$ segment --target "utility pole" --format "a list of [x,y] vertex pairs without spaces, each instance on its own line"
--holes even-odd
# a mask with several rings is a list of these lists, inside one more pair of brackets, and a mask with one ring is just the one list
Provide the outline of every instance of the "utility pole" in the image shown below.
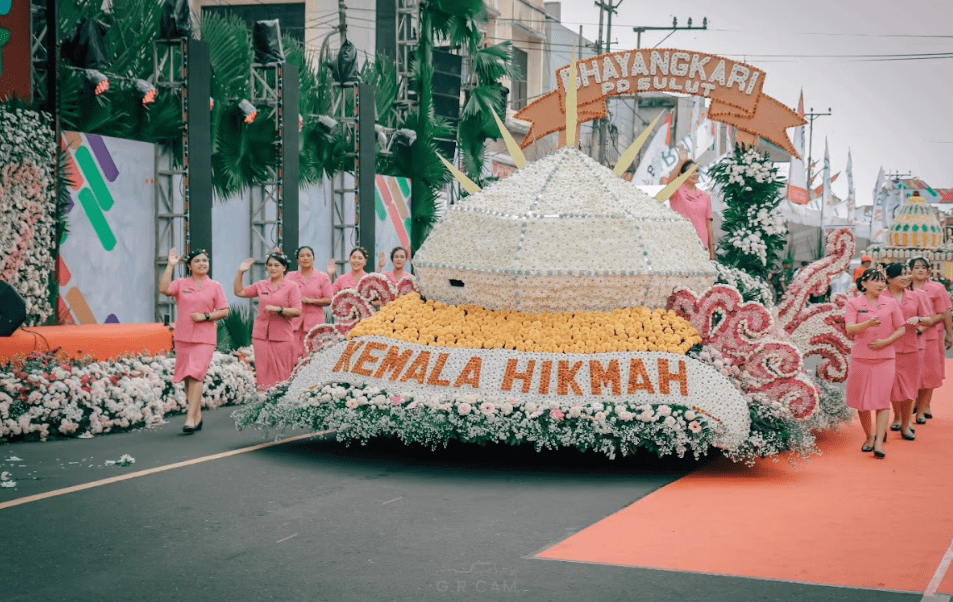
[[[707,30],[708,21],[707,17],[703,17],[702,26],[693,26],[691,17],[687,19],[687,26],[678,26],[676,17],[673,17],[672,25],[663,27],[655,26],[639,26],[633,27],[633,31],[637,34],[637,45],[636,50],[641,50],[641,34],[647,31],[667,31],[671,32],[661,41],[663,41],[672,35],[677,31],[698,30]],[[640,101],[637,95],[635,108],[637,116],[640,109]],[[676,119],[673,123],[673,132],[677,121],[677,111],[676,113]]]
[[[807,183],[809,198],[810,194],[813,190],[812,173],[812,158],[813,126],[815,120],[820,117],[833,115],[830,107],[825,113],[814,112],[813,108],[810,108],[809,112],[803,116],[809,121],[809,140],[808,149],[809,155],[807,165]],[[820,202],[820,231],[818,249],[818,259],[823,258],[825,245],[824,226],[824,208],[827,200],[822,198]]]
[[[600,30],[597,55],[602,53],[602,30],[603,14],[607,12],[607,26],[605,40],[605,54],[611,53],[611,37],[612,15],[616,13],[616,9],[621,5],[622,0],[614,3],[610,0],[607,2],[600,0],[594,4],[600,8]],[[607,161],[607,131],[608,119],[600,119],[599,124],[599,147],[598,162],[604,166]]]

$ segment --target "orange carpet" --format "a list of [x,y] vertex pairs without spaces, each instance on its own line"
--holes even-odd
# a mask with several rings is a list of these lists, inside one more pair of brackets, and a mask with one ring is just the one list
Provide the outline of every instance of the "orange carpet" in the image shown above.
[[[786,462],[761,461],[753,469],[722,459],[652,494],[537,555],[541,558],[899,591],[924,592],[934,580],[934,593],[953,594],[953,567],[936,586],[935,577],[953,538],[953,383],[951,377],[943,389],[935,391],[932,407],[935,418],[917,429],[917,441],[909,442],[892,432],[885,447],[887,458],[880,460],[859,451],[865,437],[857,422],[837,432],[824,434],[817,439],[823,455],[793,468]],[[948,360],[947,373],[953,375],[953,361]]]
[[99,360],[113,359],[124,354],[136,354],[144,352],[151,354],[167,352],[172,349],[172,331],[162,324],[155,324],[125,324],[73,325],[42,327],[26,327],[16,330],[11,337],[0,337],[0,360],[7,360],[18,354],[28,354],[34,351],[44,351],[59,348],[71,357],[78,358],[90,355]]

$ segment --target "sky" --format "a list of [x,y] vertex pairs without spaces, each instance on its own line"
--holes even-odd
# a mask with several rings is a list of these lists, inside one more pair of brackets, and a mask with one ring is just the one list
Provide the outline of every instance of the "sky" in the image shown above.
[[[795,109],[802,89],[806,111],[833,113],[813,121],[813,159],[823,159],[825,137],[829,143],[832,172],[844,171],[850,149],[858,205],[870,204],[879,169],[916,176],[936,188],[953,188],[953,3],[948,0],[910,0],[900,3],[865,0],[725,0],[718,2],[691,0],[609,0],[618,6],[612,25],[612,51],[637,48],[633,26],[669,26],[675,16],[682,27],[691,16],[695,27],[708,18],[708,31],[657,31],[642,33],[642,48],[676,48],[720,55],[746,62],[765,71],[764,93]],[[599,10],[591,0],[563,0],[562,24],[575,31],[582,25],[584,37],[592,41],[598,38]],[[843,174],[833,185],[834,194],[846,199],[847,178]],[[912,55],[943,54],[940,58],[925,59]]]

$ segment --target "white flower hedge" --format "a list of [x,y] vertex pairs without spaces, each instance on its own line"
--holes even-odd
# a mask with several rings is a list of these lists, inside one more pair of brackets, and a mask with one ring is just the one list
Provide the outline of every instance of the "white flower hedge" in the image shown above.
[[54,134],[45,116],[33,111],[0,104],[0,130],[3,134],[0,144],[0,279],[11,285],[26,300],[27,325],[35,325],[45,322],[55,311],[50,302],[49,287],[54,274],[54,255],[56,227],[55,186],[54,167],[57,161]]

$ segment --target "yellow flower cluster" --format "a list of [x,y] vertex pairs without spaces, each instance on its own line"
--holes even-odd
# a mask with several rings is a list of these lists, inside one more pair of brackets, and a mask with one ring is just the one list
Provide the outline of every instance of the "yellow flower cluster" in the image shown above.
[[639,308],[618,309],[610,313],[583,312],[554,314],[550,313],[534,314],[503,310],[495,311],[476,306],[454,306],[430,300],[424,302],[418,293],[411,293],[389,303],[373,316],[362,321],[349,332],[348,338],[363,336],[379,336],[428,346],[485,349],[514,349],[519,351],[549,353],[600,353],[630,351],[656,351],[684,354],[693,346],[702,342],[698,332],[685,320],[670,310]]

